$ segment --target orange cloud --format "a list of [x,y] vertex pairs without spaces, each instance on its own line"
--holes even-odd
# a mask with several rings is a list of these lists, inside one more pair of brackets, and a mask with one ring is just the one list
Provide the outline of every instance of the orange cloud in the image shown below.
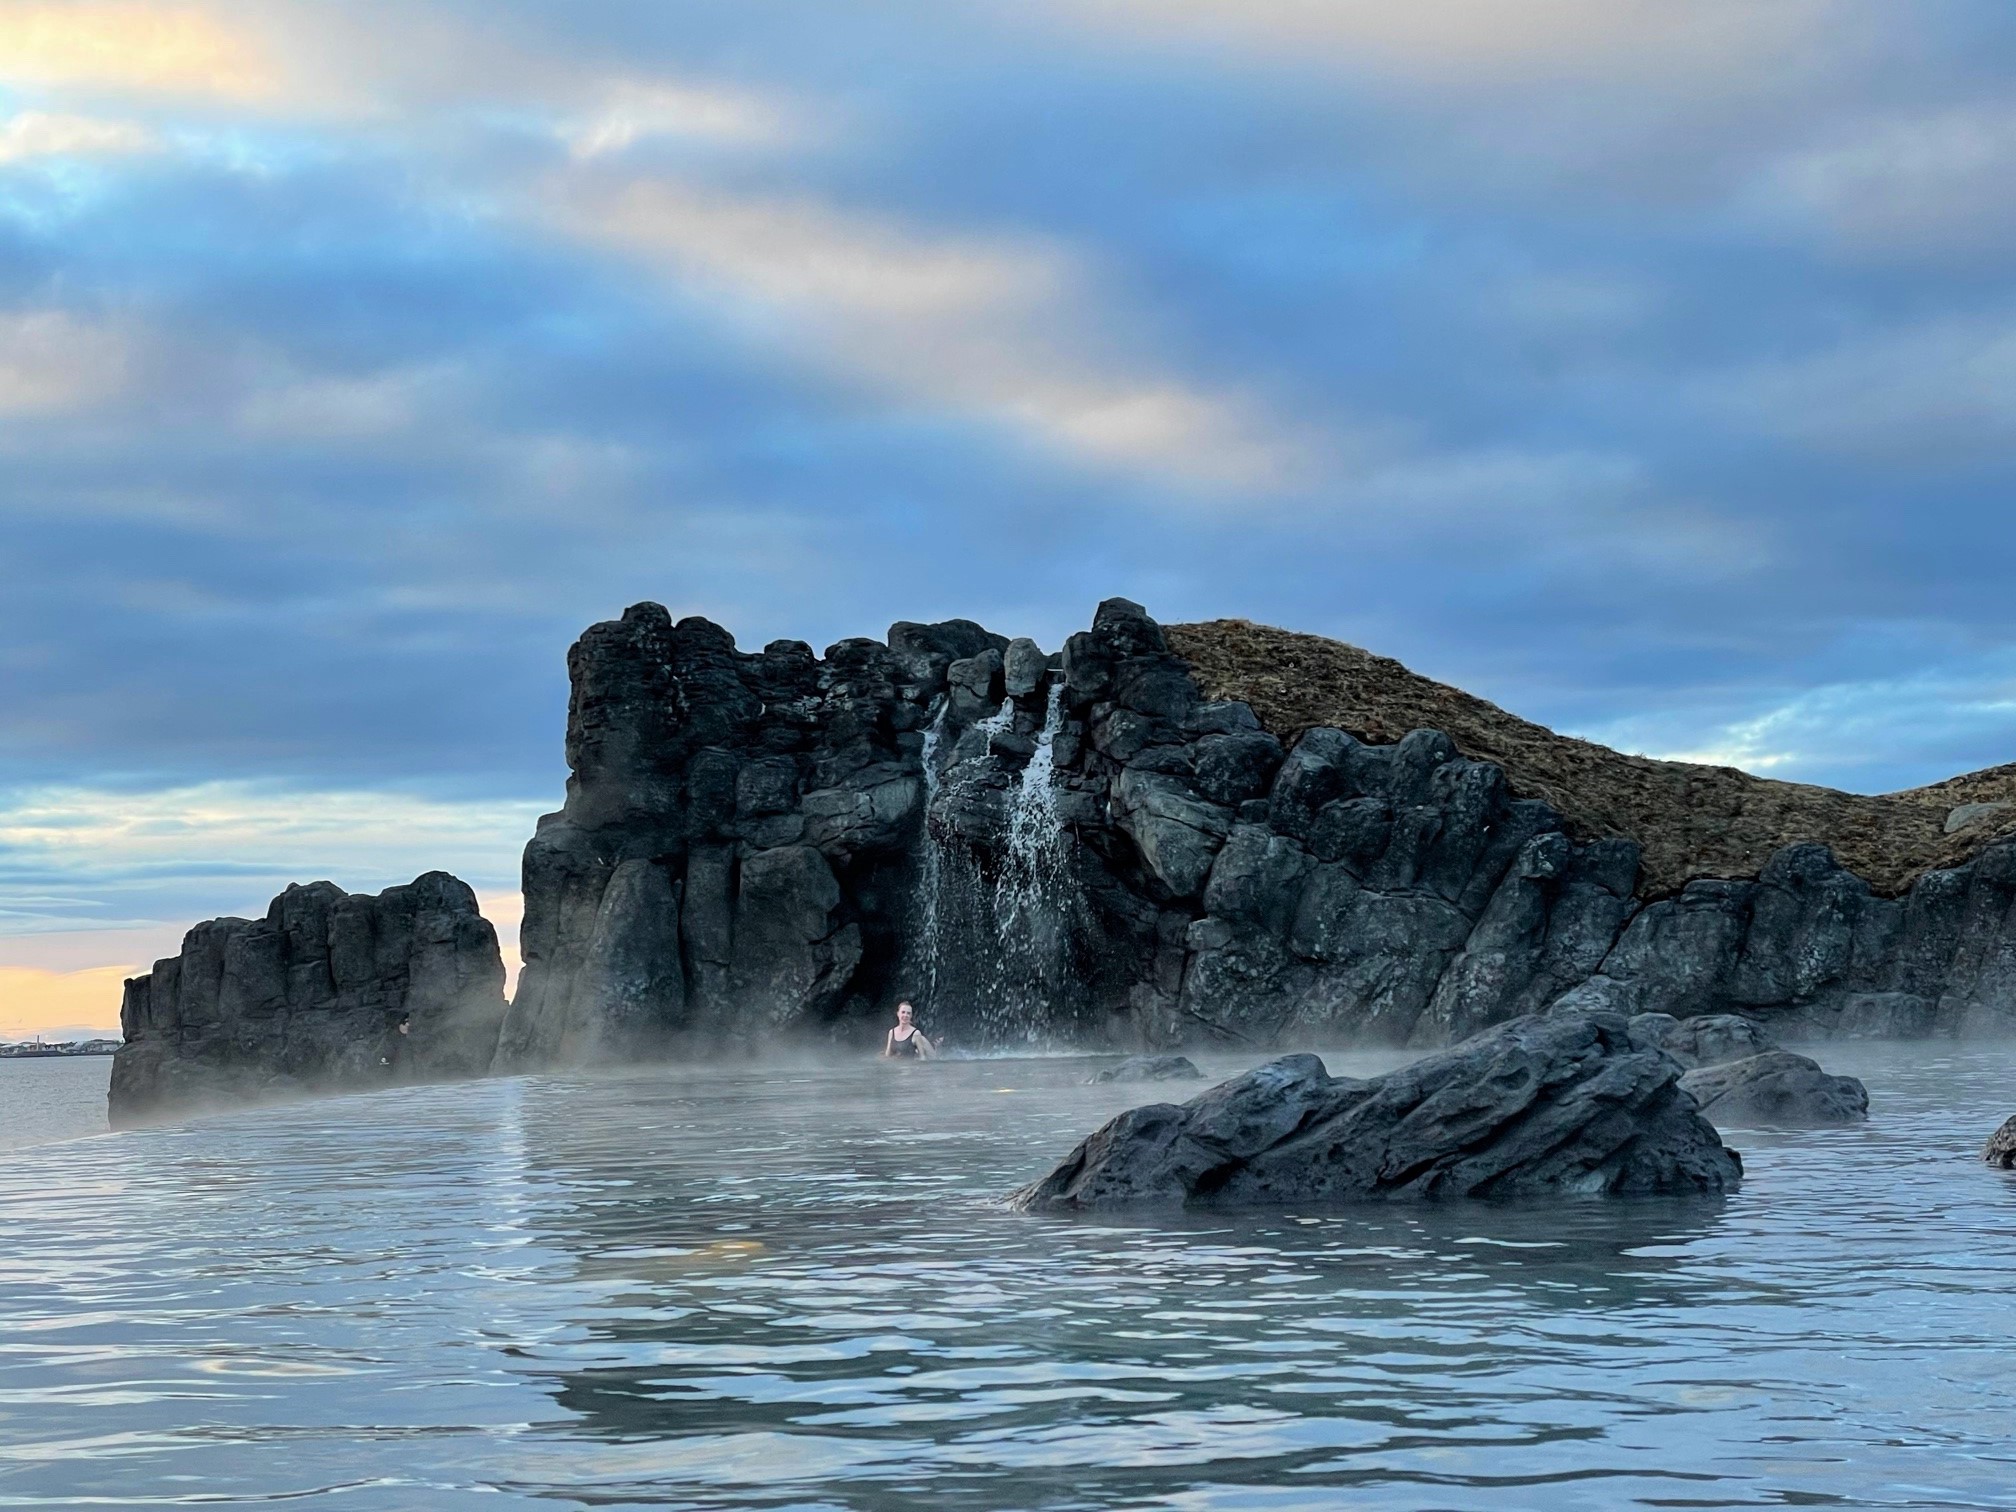
[[20,1039],[60,1030],[89,1029],[105,1035],[117,1035],[124,979],[143,969],[134,965],[116,964],[66,972],[0,965],[0,1039]]
[[277,72],[260,47],[198,8],[100,0],[74,0],[70,3],[16,3],[0,9],[0,77],[12,82],[59,86],[94,86],[216,96],[239,100],[269,97],[278,89]]

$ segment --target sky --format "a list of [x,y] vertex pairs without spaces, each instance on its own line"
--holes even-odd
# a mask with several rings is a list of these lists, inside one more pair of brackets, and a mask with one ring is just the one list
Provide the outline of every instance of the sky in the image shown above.
[[119,976],[169,952],[195,919],[256,912],[291,879],[372,891],[438,865],[469,879],[511,935],[519,847],[563,789],[564,650],[584,626],[645,598],[721,621],[746,645],[882,633],[892,620],[968,616],[1053,646],[1116,593],[1169,621],[1235,615],[1351,640],[1551,725],[1627,749],[1878,792],[2016,758],[2016,532],[2016,8],[1997,0],[1025,0],[0,0],[0,1037],[114,1023]]

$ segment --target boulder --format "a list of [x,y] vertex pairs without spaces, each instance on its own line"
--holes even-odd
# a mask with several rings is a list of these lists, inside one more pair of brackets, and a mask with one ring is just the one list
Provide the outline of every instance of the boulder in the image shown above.
[[2001,1125],[1990,1138],[1983,1150],[1982,1159],[1989,1164],[2002,1169],[2016,1168],[2016,1116],[2012,1116]]
[[1050,1173],[1013,1195],[1022,1211],[1055,1214],[1119,1209],[1338,1203],[1352,1201],[1726,1193],[1740,1181],[1741,1166],[1680,1087],[1681,1067],[1616,1014],[1524,1016],[1387,1075],[1367,1081],[1331,1077],[1316,1056],[1296,1055],[1269,1062],[1180,1106],[1159,1103],[1124,1112],[1086,1140]]
[[1665,1014],[1651,1013],[1638,1016],[1632,1023],[1635,1031],[1654,1041],[1689,1070],[1747,1059],[1780,1048],[1775,1041],[1753,1021],[1732,1014],[1707,1014],[1681,1019]]
[[1097,1072],[1087,1080],[1087,1085],[1120,1082],[1135,1082],[1203,1079],[1203,1073],[1186,1057],[1179,1055],[1135,1055]]
[[1766,1127],[1807,1128],[1844,1126],[1866,1120],[1868,1101],[1865,1085],[1856,1078],[1827,1074],[1813,1059],[1775,1049],[1740,1060],[1688,1070],[1679,1084],[1698,1101],[1702,1114],[1718,1127]]

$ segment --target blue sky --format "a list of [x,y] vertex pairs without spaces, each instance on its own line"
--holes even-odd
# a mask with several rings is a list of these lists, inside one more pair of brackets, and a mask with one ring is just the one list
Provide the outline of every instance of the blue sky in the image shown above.
[[1557,726],[1633,749],[1878,791],[2016,757],[2016,608],[2006,502],[2016,470],[2016,13],[2000,0],[1523,0],[1200,0],[558,1],[0,0],[0,974],[0,1034],[50,975],[149,960],[196,917],[255,909],[290,877],[372,888],[442,864],[510,907],[518,845],[560,791],[565,647],[582,626],[645,597],[722,620],[746,643],[879,632],[893,619],[965,615],[1054,644],[1116,592],[1169,619],[1236,614],[1350,639]]

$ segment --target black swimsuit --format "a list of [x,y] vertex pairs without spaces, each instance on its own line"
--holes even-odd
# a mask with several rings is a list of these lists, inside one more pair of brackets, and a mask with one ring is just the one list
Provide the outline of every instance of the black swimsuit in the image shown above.
[[917,1057],[919,1053],[917,1043],[917,1033],[914,1028],[910,1036],[901,1039],[895,1038],[892,1030],[890,1045],[890,1054],[895,1057]]

